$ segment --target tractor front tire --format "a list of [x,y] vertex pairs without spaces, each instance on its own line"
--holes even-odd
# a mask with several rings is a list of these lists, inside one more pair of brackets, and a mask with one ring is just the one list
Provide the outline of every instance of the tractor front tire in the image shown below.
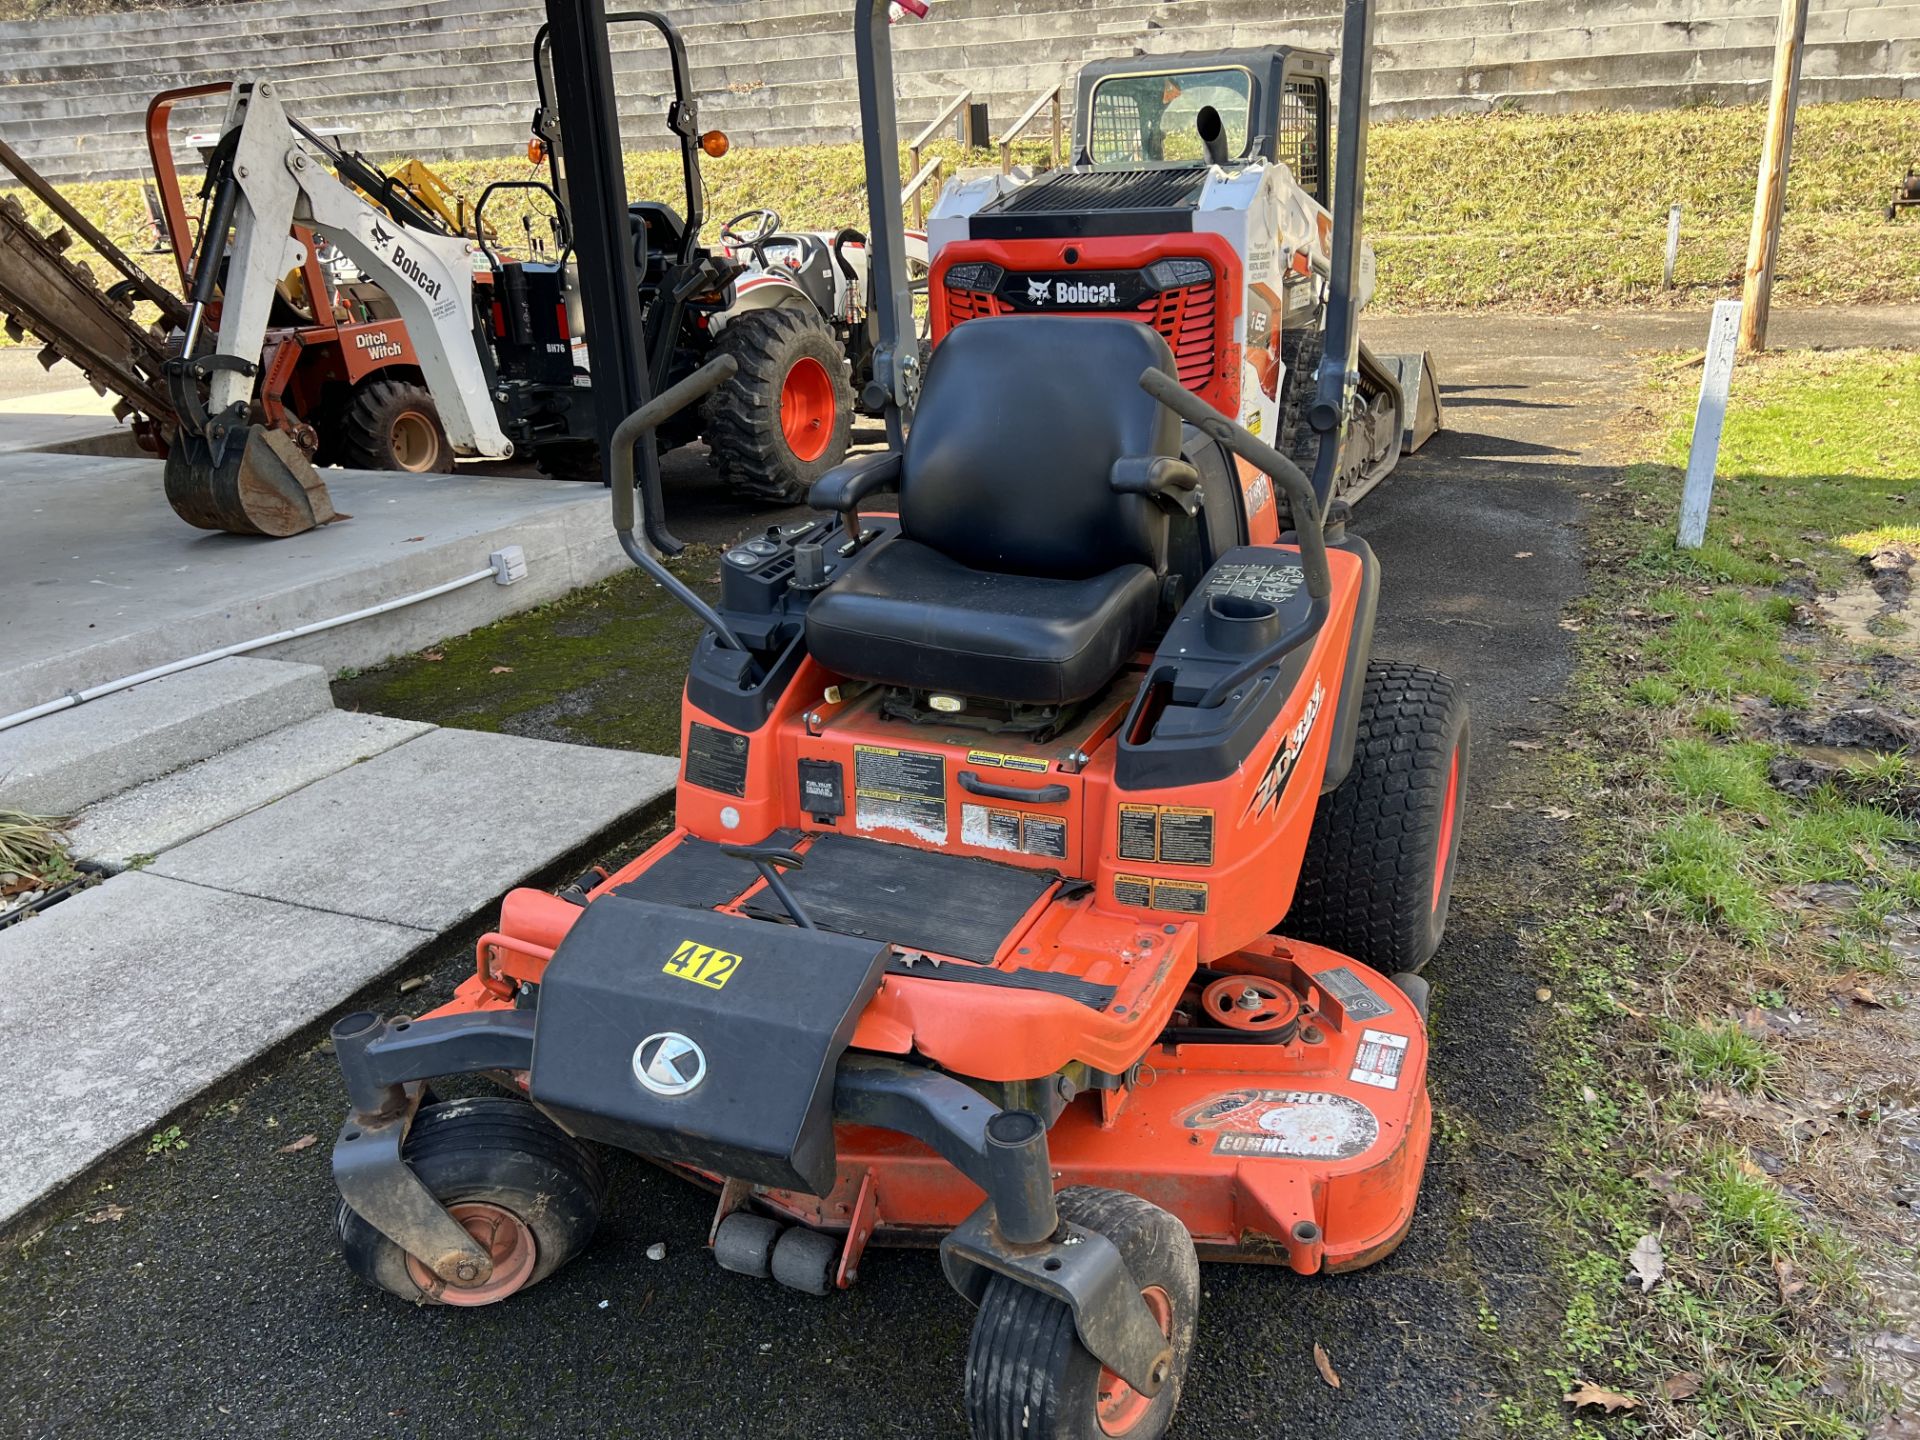
[[731,355],[738,363],[737,373],[704,403],[702,429],[717,471],[732,488],[749,497],[784,504],[802,502],[814,482],[844,458],[848,447],[854,402],[844,355],[830,330],[817,314],[794,306],[746,313],[730,320],[716,342],[716,353]]
[[526,1101],[508,1097],[487,1097],[422,1107],[407,1137],[403,1154],[409,1166],[464,1227],[492,1251],[495,1271],[485,1283],[467,1288],[439,1281],[425,1266],[371,1226],[342,1200],[335,1221],[349,1269],[371,1284],[416,1303],[466,1307],[497,1303],[540,1282],[585,1246],[597,1224],[608,1186],[593,1150],[568,1135]]
[[338,450],[342,462],[351,468],[401,471],[411,473],[444,473],[451,469],[453,454],[431,393],[419,384],[375,376],[358,386],[345,412],[342,438]]
[[1013,1279],[997,1275],[988,1281],[974,1326],[966,1365],[965,1402],[973,1440],[1095,1440],[1116,1435],[1131,1440],[1160,1440],[1173,1420],[1191,1351],[1200,1292],[1199,1264],[1190,1235],[1176,1217],[1134,1194],[1091,1187],[1071,1187],[1055,1196],[1060,1216],[1112,1241],[1173,1348],[1172,1372],[1154,1397],[1135,1391],[1080,1345],[1071,1311],[1063,1303]]
[[1289,914],[1279,929],[1289,937],[1334,949],[1386,975],[1417,972],[1439,948],[1448,913],[1468,778],[1470,723],[1467,704],[1451,677],[1421,666],[1375,661],[1368,665],[1350,773],[1333,792],[1320,797]]

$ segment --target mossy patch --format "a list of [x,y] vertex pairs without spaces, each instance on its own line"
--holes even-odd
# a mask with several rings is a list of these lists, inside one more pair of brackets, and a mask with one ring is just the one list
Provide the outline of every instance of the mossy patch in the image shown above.
[[[683,680],[700,627],[697,621],[636,570],[386,665],[335,678],[334,697],[340,706],[445,725],[672,755],[677,754]],[[673,566],[685,581],[712,596],[714,554],[708,547],[691,547]]]

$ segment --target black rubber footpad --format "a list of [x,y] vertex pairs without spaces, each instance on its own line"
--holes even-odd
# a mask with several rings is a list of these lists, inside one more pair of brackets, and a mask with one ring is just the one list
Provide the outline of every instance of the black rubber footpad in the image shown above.
[[[753,862],[727,855],[722,845],[688,836],[644,872],[610,892],[626,898],[702,909],[713,908],[736,898],[760,878]],[[781,849],[790,848],[802,838],[798,830],[778,830],[758,844]]]

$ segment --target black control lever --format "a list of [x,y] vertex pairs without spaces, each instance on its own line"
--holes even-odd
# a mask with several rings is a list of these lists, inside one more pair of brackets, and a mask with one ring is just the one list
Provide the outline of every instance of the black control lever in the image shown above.
[[635,510],[635,449],[643,439],[651,443],[651,432],[672,416],[712,392],[736,373],[739,363],[730,355],[719,355],[710,360],[697,371],[657,395],[627,417],[614,432],[610,459],[612,471],[611,502],[615,532],[624,551],[639,568],[694,614],[729,648],[744,652],[746,647],[718,613],[634,538]]
[[816,926],[782,878],[781,870],[803,868],[804,858],[794,851],[770,846],[721,846],[723,854],[752,862],[773,894],[800,928],[818,930]]

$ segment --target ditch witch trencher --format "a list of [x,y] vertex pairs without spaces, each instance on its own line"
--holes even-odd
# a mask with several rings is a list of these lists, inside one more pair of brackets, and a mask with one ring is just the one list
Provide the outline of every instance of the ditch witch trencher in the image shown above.
[[[352,1108],[333,1153],[346,1258],[369,1281],[415,1301],[491,1304],[541,1280],[586,1244],[606,1194],[595,1145],[634,1151],[719,1194],[711,1243],[721,1267],[821,1293],[853,1282],[869,1244],[938,1245],[945,1275],[978,1312],[964,1374],[965,1407],[975,1436],[1160,1436],[1171,1422],[1194,1338],[1201,1256],[1336,1273],[1386,1256],[1410,1224],[1430,1134],[1423,980],[1448,910],[1467,770],[1466,707],[1446,676],[1370,657],[1379,575],[1371,549],[1322,506],[1356,379],[1355,298],[1370,71],[1370,0],[1346,0],[1326,343],[1309,418],[1323,439],[1313,478],[1185,388],[1162,336],[1129,318],[1043,315],[976,319],[945,334],[922,371],[903,252],[887,0],[859,0],[854,22],[880,320],[875,370],[889,446],[828,473],[810,495],[824,519],[774,529],[725,553],[717,606],[683,586],[633,534],[669,552],[650,430],[727,378],[724,356],[653,399],[645,394],[603,14],[597,0],[551,0],[556,83],[578,124],[571,182],[618,535],[636,563],[705,622],[686,683],[676,828],[637,860],[559,892],[513,891],[453,1002],[414,1020],[351,1014],[333,1028]],[[470,1072],[498,1078],[503,1097],[432,1104],[425,1081]],[[1099,233],[1124,234],[1125,212],[1107,211]]]

